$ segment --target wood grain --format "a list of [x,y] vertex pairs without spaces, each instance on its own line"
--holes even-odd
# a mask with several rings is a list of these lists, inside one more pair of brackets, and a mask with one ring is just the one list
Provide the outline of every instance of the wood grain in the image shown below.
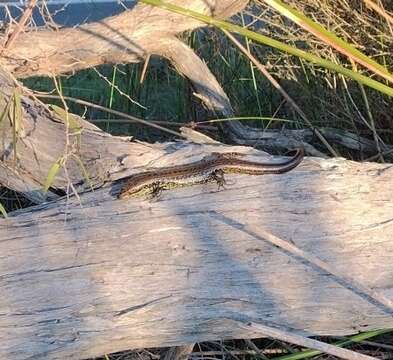
[[[261,335],[249,330],[231,326],[231,320],[244,319],[308,335],[344,335],[377,328],[392,328],[393,314],[336,277],[242,229],[237,224],[246,223],[262,228],[325,261],[341,273],[383,294],[388,298],[393,299],[393,244],[391,236],[393,229],[393,191],[390,185],[393,166],[368,163],[360,164],[339,159],[331,160],[308,158],[300,167],[287,174],[266,176],[230,176],[228,189],[219,192],[213,184],[198,186],[165,192],[159,201],[151,202],[140,199],[120,201],[115,198],[117,186],[82,195],[82,206],[75,200],[43,204],[0,222],[0,242],[2,246],[0,266],[0,357],[16,359],[36,358],[61,359],[85,358],[123,349],[157,346],[170,346],[223,338],[249,338]],[[186,159],[186,153],[196,156],[197,150],[211,151],[222,147],[189,145],[174,152],[163,161],[170,163],[176,155]]]
[[[117,64],[121,63],[140,62],[150,54],[160,55],[165,49],[167,39],[175,41],[178,34],[204,26],[204,24],[188,17],[172,13],[166,10],[139,3],[131,9],[114,16],[95,22],[71,28],[47,29],[41,28],[32,30],[19,35],[13,44],[0,59],[0,63],[4,68],[18,77],[25,77],[43,75],[51,76],[65,72],[69,73],[107,63]],[[205,14],[221,18],[227,18],[242,10],[247,4],[249,0],[208,0],[168,0],[168,2],[177,5]]]

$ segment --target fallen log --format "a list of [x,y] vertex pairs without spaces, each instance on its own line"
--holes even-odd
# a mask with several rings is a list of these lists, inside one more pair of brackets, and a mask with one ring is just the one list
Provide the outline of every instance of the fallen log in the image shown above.
[[[0,266],[0,357],[16,359],[37,358],[60,359],[84,358],[131,348],[179,345],[206,340],[261,336],[253,331],[233,326],[233,320],[243,319],[307,335],[345,335],[376,328],[391,328],[393,323],[392,311],[345,280],[352,279],[393,301],[393,244],[391,237],[393,226],[393,190],[389,187],[393,165],[368,163],[361,164],[341,159],[328,160],[308,157],[301,166],[284,175],[250,176],[232,175],[227,189],[219,191],[214,183],[167,191],[156,202],[143,199],[117,200],[119,183],[81,195],[80,199],[60,200],[17,212],[11,218],[0,220],[0,242],[2,246]],[[238,147],[165,144],[166,155],[159,160],[160,164],[168,165],[194,159],[212,151],[245,151]],[[268,238],[249,231],[250,227],[283,239],[333,267],[335,274],[324,271],[313,263],[271,243]]]

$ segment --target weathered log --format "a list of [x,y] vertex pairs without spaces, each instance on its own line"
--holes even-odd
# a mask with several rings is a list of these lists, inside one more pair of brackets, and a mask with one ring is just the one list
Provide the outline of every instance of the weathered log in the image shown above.
[[[235,175],[230,177],[227,189],[218,192],[215,184],[202,185],[165,192],[159,200],[151,202],[141,199],[122,201],[116,199],[117,185],[81,195],[81,205],[76,198],[39,205],[35,208],[18,212],[14,217],[0,221],[0,241],[2,249],[0,257],[0,357],[16,359],[37,358],[57,359],[90,357],[123,349],[156,346],[180,345],[205,340],[254,337],[259,335],[231,326],[228,319],[237,320],[241,317],[309,335],[343,335],[376,328],[392,328],[393,322],[392,313],[340,279],[246,231],[241,224],[246,224],[269,232],[324,260],[338,271],[393,300],[393,241],[393,190],[390,186],[393,166],[369,163],[360,164],[341,159],[329,160],[308,157],[301,166],[288,174],[258,177]],[[228,149],[218,145],[196,145],[166,144],[165,152],[170,154],[156,161],[161,165],[192,161],[212,151],[245,151],[241,147]],[[140,145],[141,158],[151,160],[148,145]]]
[[[195,29],[205,24],[193,19],[158,8],[138,3],[135,7],[118,15],[106,18],[98,22],[82,25],[74,28],[50,29],[40,29],[19,34],[11,47],[4,50],[0,59],[0,63],[4,68],[18,77],[27,77],[35,75],[43,75],[52,76],[56,74],[73,72],[102,64],[109,63],[113,64],[139,62],[150,54],[162,55],[165,51],[167,41],[182,43],[175,36],[185,31]],[[169,0],[168,2],[196,11],[221,18],[230,17],[243,9],[247,4],[249,0],[208,0]]]
[[[130,142],[129,138],[113,137],[86,121],[73,115],[73,126],[67,135],[65,124],[67,119],[53,111],[46,105],[22,90],[18,84],[14,84],[8,74],[0,70],[0,82],[2,86],[0,94],[0,108],[2,114],[9,104],[14,104],[14,91],[22,92],[21,105],[23,117],[16,139],[14,139],[14,123],[12,111],[6,116],[0,124],[1,143],[0,148],[0,156],[1,162],[0,183],[9,188],[22,193],[36,203],[42,202],[48,198],[57,198],[56,193],[43,194],[42,190],[51,168],[59,159],[67,154],[67,160],[65,166],[59,171],[52,185],[53,190],[65,191],[69,184],[73,184],[77,189],[82,190],[86,188],[87,179],[80,164],[85,168],[89,178],[88,188],[95,188],[123,176],[122,172],[132,167],[138,168],[141,164],[137,155],[145,146]],[[153,151],[152,156],[159,153]],[[16,146],[16,160],[14,150]],[[144,161],[150,161],[147,157]]]

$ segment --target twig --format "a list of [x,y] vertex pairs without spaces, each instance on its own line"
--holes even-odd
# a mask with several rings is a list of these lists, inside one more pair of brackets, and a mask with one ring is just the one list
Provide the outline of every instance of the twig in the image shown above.
[[256,352],[258,356],[265,360],[266,360],[270,359],[264,354],[263,353],[250,339],[245,339],[245,343],[246,343],[248,347],[250,347]]
[[194,342],[193,344],[189,344],[187,345],[170,347],[162,358],[164,359],[162,360],[187,360],[195,345]]
[[367,7],[368,7],[373,10],[386,19],[389,25],[393,25],[393,17],[388,14],[385,9],[384,9],[373,1],[371,0],[363,0]]
[[102,74],[94,67],[93,68],[93,69],[101,79],[103,79],[108,85],[116,90],[120,95],[125,97],[132,103],[136,105],[145,110],[147,108],[135,100],[131,98],[128,94],[124,93],[115,83],[107,79],[107,77]]
[[374,161],[379,158],[380,158],[380,155],[386,156],[391,154],[393,153],[393,149],[391,149],[386,151],[385,151],[380,154],[379,153],[364,160],[365,161],[367,162]]
[[312,339],[287,331],[281,330],[271,327],[254,322],[234,320],[232,319],[227,319],[235,322],[237,326],[249,332],[261,333],[262,335],[301,346],[321,351],[328,354],[344,359],[351,360],[375,360],[377,358],[366,355],[360,354],[351,350],[345,349],[316,340]]
[[145,59],[143,67],[140,78],[140,83],[141,85],[144,81],[146,74],[147,70],[151,55],[147,55],[146,59]]
[[[94,108],[123,117],[127,119],[132,120],[137,122],[160,130],[182,138],[185,137],[179,133],[161,126],[139,118],[132,116],[122,112],[118,111],[96,104],[87,101],[74,98],[73,97],[63,96],[62,98],[69,101]],[[56,95],[43,94],[35,92],[35,96],[39,98],[46,98],[59,99],[60,97]]]
[[16,27],[16,28],[10,35],[7,39],[3,47],[2,52],[3,52],[13,44],[17,37],[23,30],[29,18],[31,17],[33,9],[35,6],[37,2],[37,0],[31,0],[29,4],[26,8]]

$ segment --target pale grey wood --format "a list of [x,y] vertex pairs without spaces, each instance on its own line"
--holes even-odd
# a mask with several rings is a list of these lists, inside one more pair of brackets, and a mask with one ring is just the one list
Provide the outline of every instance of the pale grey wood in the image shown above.
[[[327,262],[338,271],[383,294],[388,298],[393,299],[393,241],[393,190],[390,186],[393,166],[369,163],[360,164],[341,159],[331,160],[308,158],[301,166],[288,174],[259,177],[232,175],[226,190],[218,191],[214,183],[165,192],[159,200],[154,202],[139,199],[120,201],[115,198],[118,185],[82,195],[80,205],[76,199],[39,205],[35,210],[23,210],[8,219],[0,221],[0,290],[0,358],[24,359],[28,358],[69,359],[84,358],[129,348],[181,345],[198,341],[225,338],[247,338],[261,336],[256,332],[233,327],[228,319],[244,319],[309,335],[316,334],[343,335],[371,329],[393,327],[393,318],[391,313],[338,279],[246,232],[241,230],[239,224],[248,223],[266,230]],[[181,159],[186,162],[213,151],[246,151],[251,154],[260,154],[235,147],[162,144],[168,154],[149,165],[168,165]]]
[[[81,25],[77,27],[57,29],[35,29],[19,34],[12,46],[4,51],[0,59],[0,63],[4,68],[18,77],[26,77],[36,75],[43,75],[50,76],[65,72],[69,73],[106,63],[122,63],[139,62],[150,54],[161,54],[165,49],[165,43],[167,39],[175,40],[177,35],[185,31],[192,30],[206,25],[187,16],[180,15],[160,8],[139,3],[134,7],[118,15],[106,18],[100,21]],[[227,18],[241,11],[247,4],[249,0],[167,0],[170,3],[202,13],[220,18]]]
[[[17,157],[15,162],[14,149],[14,131],[11,119],[7,115],[0,124],[0,157],[1,161],[0,184],[22,193],[36,203],[41,203],[47,198],[56,198],[56,194],[50,193],[45,195],[42,190],[52,166],[65,154],[66,142],[67,137],[63,119],[24,89],[14,83],[12,77],[0,68],[0,115],[6,109],[9,102],[13,103],[13,94],[16,87],[21,94],[21,102],[23,117],[16,143]],[[78,121],[82,129],[80,136],[73,135],[69,136],[68,152],[74,156],[69,156],[66,163],[67,175],[63,167],[55,177],[52,187],[62,191],[66,190],[70,182],[80,191],[90,188],[83,171],[76,158],[79,158],[89,176],[91,185],[95,188],[125,175],[130,171],[138,171],[138,167],[147,163],[163,153],[159,146],[153,147],[149,145],[133,142],[127,137],[116,137],[102,131],[97,127],[82,119],[75,116],[74,121]],[[146,156],[142,158],[138,155],[144,152]]]

